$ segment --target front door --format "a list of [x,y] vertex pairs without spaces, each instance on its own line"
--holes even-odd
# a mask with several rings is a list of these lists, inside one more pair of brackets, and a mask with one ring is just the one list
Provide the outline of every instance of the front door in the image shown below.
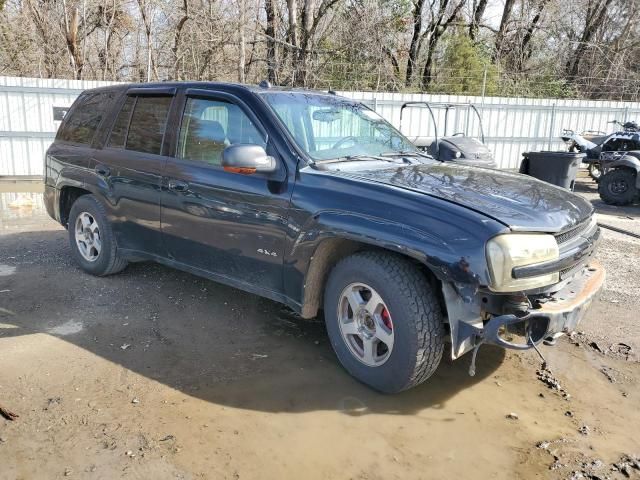
[[249,175],[227,171],[221,166],[223,150],[231,144],[257,144],[265,147],[270,155],[277,156],[258,120],[241,101],[226,93],[206,93],[190,94],[188,89],[183,102],[183,109],[175,155],[166,165],[162,198],[161,223],[164,244],[169,258],[193,269],[210,273],[224,281],[252,291],[258,291],[269,296],[269,291],[277,295],[282,292],[283,253],[288,209],[291,193],[287,183],[284,161],[278,159],[280,173],[268,175],[257,173]]

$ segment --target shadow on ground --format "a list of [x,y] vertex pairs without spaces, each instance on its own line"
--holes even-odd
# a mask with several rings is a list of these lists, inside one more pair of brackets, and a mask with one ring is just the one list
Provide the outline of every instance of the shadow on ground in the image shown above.
[[476,377],[468,377],[469,356],[454,362],[445,359],[434,376],[422,386],[395,396],[381,395],[358,383],[339,366],[327,338],[322,321],[304,321],[279,304],[181,272],[150,263],[131,264],[122,274],[103,278],[93,277],[79,270],[70,260],[65,230],[18,233],[0,236],[0,262],[13,268],[0,269],[0,290],[10,290],[0,295],[0,323],[18,328],[0,328],[0,339],[42,333],[55,336],[137,373],[206,401],[240,408],[272,412],[298,412],[341,409],[352,416],[378,412],[400,414],[412,414],[424,408],[438,408],[458,392],[490,376],[504,360],[505,352],[500,349],[485,346],[480,352]]

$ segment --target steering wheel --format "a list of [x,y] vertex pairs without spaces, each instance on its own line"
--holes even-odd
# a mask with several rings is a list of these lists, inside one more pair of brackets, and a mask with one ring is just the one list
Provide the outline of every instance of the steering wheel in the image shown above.
[[455,133],[451,136],[465,136],[465,133],[463,132],[458,132],[456,133]]
[[355,144],[359,143],[357,138],[353,136],[347,136],[337,141],[331,148],[334,149],[340,148],[341,146],[349,141],[351,141]]

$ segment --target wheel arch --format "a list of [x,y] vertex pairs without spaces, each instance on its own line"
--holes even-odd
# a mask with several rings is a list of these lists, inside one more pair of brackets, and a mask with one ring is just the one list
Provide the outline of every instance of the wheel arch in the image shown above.
[[60,222],[63,226],[67,226],[69,213],[74,202],[83,195],[92,194],[104,201],[105,197],[109,190],[104,180],[99,177],[92,172],[74,168],[65,168],[61,173],[58,182],[54,185],[57,192],[57,199],[58,217]]
[[77,199],[84,195],[91,194],[92,192],[83,187],[72,185],[66,185],[61,187],[59,195],[59,201],[58,203],[60,223],[65,226],[67,226],[71,209]]
[[330,273],[337,263],[343,259],[356,253],[366,251],[372,251],[383,252],[403,258],[415,266],[427,279],[437,297],[446,319],[446,311],[441,281],[424,261],[424,256],[412,251],[400,248],[393,248],[389,245],[383,245],[369,239],[355,238],[347,236],[334,236],[320,241],[313,252],[304,280],[303,295],[301,309],[301,317],[306,318],[316,317],[323,304],[326,283]]

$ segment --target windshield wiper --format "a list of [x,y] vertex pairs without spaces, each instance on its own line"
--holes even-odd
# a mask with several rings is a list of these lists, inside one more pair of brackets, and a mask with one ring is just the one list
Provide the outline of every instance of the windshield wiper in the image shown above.
[[321,160],[316,161],[313,163],[319,164],[323,164],[336,163],[348,161],[372,161],[370,160],[378,161],[382,161],[394,163],[401,163],[389,157],[372,155],[359,154],[357,155],[349,155],[333,159]]
[[425,158],[433,159],[433,157],[425,153],[419,151],[409,150],[399,150],[401,151],[385,152],[379,155],[388,157],[399,156],[408,156],[415,157],[417,156]]

